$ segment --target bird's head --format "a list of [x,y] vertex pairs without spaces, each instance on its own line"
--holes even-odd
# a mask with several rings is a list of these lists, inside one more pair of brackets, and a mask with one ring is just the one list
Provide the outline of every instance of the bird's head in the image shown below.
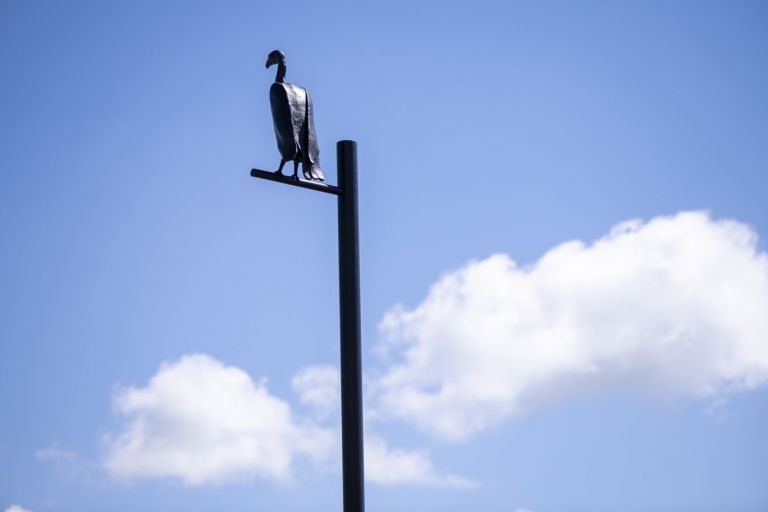
[[278,50],[273,50],[268,56],[265,67],[268,68],[272,65],[281,63],[285,65],[285,57],[282,52]]

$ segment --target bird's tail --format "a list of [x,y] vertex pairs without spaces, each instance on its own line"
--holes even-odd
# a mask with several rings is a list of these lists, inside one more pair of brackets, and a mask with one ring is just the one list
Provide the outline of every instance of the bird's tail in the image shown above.
[[310,173],[312,177],[312,178],[318,180],[323,181],[324,179],[324,175],[319,165],[313,163],[311,164]]

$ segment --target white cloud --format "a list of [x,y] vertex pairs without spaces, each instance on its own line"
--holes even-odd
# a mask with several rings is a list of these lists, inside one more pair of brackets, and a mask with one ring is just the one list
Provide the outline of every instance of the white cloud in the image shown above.
[[14,504],[13,504],[4,511],[7,512],[32,512],[18,505]]
[[290,480],[295,459],[301,457],[318,460],[326,456],[334,443],[331,431],[308,424],[300,424],[292,415],[289,404],[270,394],[264,381],[255,384],[246,373],[238,368],[224,365],[209,356],[197,354],[186,356],[175,362],[163,365],[146,387],[122,389],[113,397],[116,412],[128,418],[120,435],[107,438],[106,468],[115,476],[125,478],[146,478],[169,477],[178,478],[190,486],[255,476],[283,481]]
[[439,472],[434,466],[428,453],[422,450],[411,451],[400,449],[390,449],[384,439],[376,435],[366,434],[365,439],[364,453],[365,461],[365,479],[371,482],[389,486],[407,484],[426,485],[443,487],[464,488],[473,488],[477,486],[475,482],[459,476]]
[[520,267],[506,255],[495,255],[442,277],[416,309],[394,308],[380,323],[386,351],[393,359],[374,384],[377,414],[404,419],[449,440],[462,440],[542,402],[579,388],[624,385],[673,395],[710,396],[757,387],[768,378],[768,256],[756,251],[756,235],[747,225],[727,220],[714,221],[704,212],[684,212],[674,216],[622,223],[590,246],[576,240],[554,247],[530,267]]
[[338,369],[333,366],[324,366],[313,366],[304,368],[293,377],[292,386],[299,396],[300,401],[314,410],[319,417],[325,418],[340,408],[340,378]]
[[[294,415],[288,403],[271,395],[263,382],[257,384],[241,369],[225,365],[207,355],[195,354],[162,366],[145,387],[119,390],[114,397],[114,407],[119,414],[127,417],[121,433],[106,438],[107,450],[105,466],[114,476],[122,478],[177,478],[189,485],[209,484],[255,476],[284,481],[290,479],[295,458],[303,457],[318,462],[328,462],[339,455],[337,418],[331,427],[329,414],[339,407],[339,371],[331,366],[310,366],[297,373],[292,382],[301,402],[309,406],[315,413],[316,422],[299,421]],[[434,468],[428,453],[421,451],[391,450],[379,436],[366,436],[366,477],[370,482],[387,485],[410,484],[471,488],[472,482],[457,476],[442,474]],[[37,458],[68,458],[71,452],[53,448],[37,451]]]

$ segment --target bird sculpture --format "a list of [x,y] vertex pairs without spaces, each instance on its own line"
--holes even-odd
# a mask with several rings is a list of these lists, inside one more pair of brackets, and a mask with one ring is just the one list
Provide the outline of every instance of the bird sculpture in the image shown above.
[[285,82],[286,67],[285,56],[280,50],[274,50],[268,56],[266,63],[266,69],[277,63],[277,71],[275,81],[270,88],[270,103],[277,143],[281,158],[279,167],[275,173],[282,175],[282,170],[286,162],[291,161],[295,164],[292,178],[297,179],[298,166],[301,162],[304,177],[309,180],[325,180],[319,164],[319,150],[314,126],[312,104],[311,99],[306,89],[289,83]]

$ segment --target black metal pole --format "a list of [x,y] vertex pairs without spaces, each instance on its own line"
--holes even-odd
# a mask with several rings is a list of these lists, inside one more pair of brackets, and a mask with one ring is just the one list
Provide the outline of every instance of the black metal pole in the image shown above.
[[343,512],[364,512],[364,482],[361,367],[361,335],[358,225],[357,178],[357,142],[346,140],[337,142],[337,164],[339,189],[338,202],[339,277],[340,293],[340,343],[343,488]]

